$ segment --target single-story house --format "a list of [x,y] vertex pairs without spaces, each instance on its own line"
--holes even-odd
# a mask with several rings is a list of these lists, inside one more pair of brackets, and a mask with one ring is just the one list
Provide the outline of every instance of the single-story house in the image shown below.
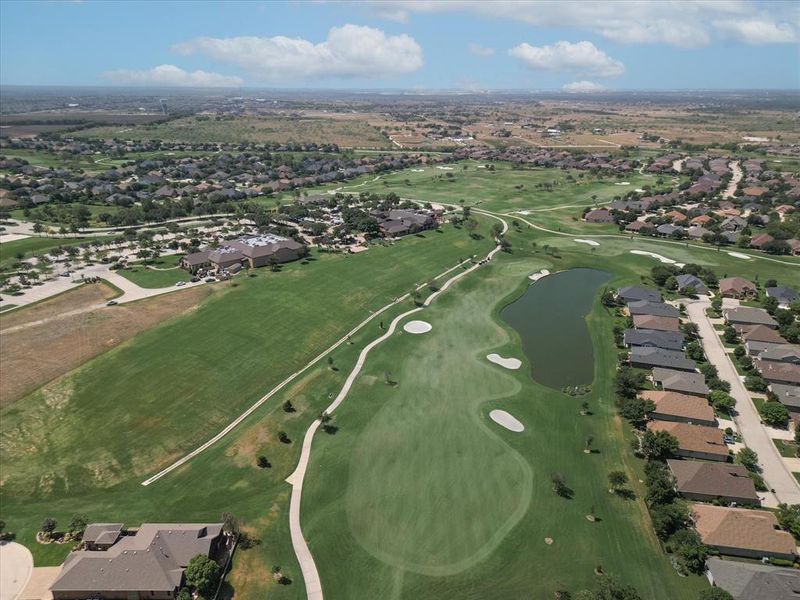
[[773,329],[777,329],[778,323],[763,309],[743,306],[723,310],[723,316],[726,322],[732,325],[764,325]]
[[61,572],[50,588],[54,600],[87,600],[97,598],[109,600],[174,600],[185,585],[185,570],[191,559],[198,555],[203,555],[215,560],[223,558],[227,548],[227,537],[222,531],[222,524],[154,524],[148,523],[135,530],[124,531],[111,524],[90,525],[86,530],[93,536],[96,529],[101,538],[107,534],[115,538],[113,543],[98,546],[98,538],[92,541],[97,550],[80,550],[71,552],[64,562]]
[[800,299],[800,294],[792,288],[781,286],[771,287],[766,288],[766,293],[768,297],[773,297],[777,299],[779,307],[784,308],[788,308],[791,303],[799,299]]
[[662,367],[677,370],[694,372],[696,368],[696,363],[684,355],[683,351],[668,350],[654,347],[637,346],[630,349],[630,363],[633,367],[646,369],[654,367]]
[[[762,352],[771,348],[785,345],[785,343],[777,343],[749,340],[744,343],[748,356],[758,357]],[[769,331],[775,331],[773,330],[766,329]]]
[[763,362],[768,361],[800,365],[800,346],[788,344],[783,345],[776,345],[766,349],[758,355],[758,359]]
[[672,391],[705,398],[709,394],[709,389],[705,382],[705,376],[701,373],[692,373],[684,371],[680,371],[658,367],[652,368],[652,378],[655,385],[666,391]]
[[780,362],[755,360],[754,363],[756,368],[764,379],[771,383],[790,385],[800,385],[800,365]]
[[733,298],[743,299],[756,297],[758,292],[755,284],[741,277],[730,277],[719,280],[719,289],[721,296]]
[[754,482],[746,468],[740,465],[726,464],[688,460],[681,460],[669,459],[667,463],[676,480],[676,491],[685,498],[692,500],[708,502],[718,499],[743,505],[760,505],[760,501],[755,488]]
[[774,237],[768,234],[761,234],[752,238],[750,244],[751,248],[761,249],[766,244],[770,242],[774,241]]
[[643,399],[652,401],[655,407],[651,415],[652,419],[666,421],[675,421],[712,427],[716,426],[716,421],[713,409],[704,398],[676,392],[655,390],[642,391],[640,395]]
[[198,252],[188,254],[183,256],[180,261],[180,266],[183,268],[193,272],[201,268],[208,268],[211,264],[209,258],[210,250],[206,249]]
[[756,563],[731,560],[724,560],[719,557],[709,557],[706,563],[708,570],[706,574],[711,584],[725,590],[731,594],[735,600],[797,600],[800,587],[800,571],[790,568],[784,568]]
[[747,326],[737,325],[733,327],[740,335],[746,346],[749,342],[756,342],[767,343],[775,345],[784,345],[788,343],[776,330],[764,325]]
[[660,292],[654,289],[642,286],[627,286],[619,289],[617,293],[617,298],[618,300],[626,303],[646,300],[652,302],[662,302],[662,296]]
[[624,333],[623,342],[626,347],[640,346],[662,348],[669,350],[682,350],[684,346],[684,337],[682,333],[676,332],[639,329],[627,329]]
[[82,540],[88,550],[106,550],[111,546],[116,543],[120,536],[122,535],[123,523],[99,523],[87,525],[82,538]]
[[628,303],[628,309],[631,315],[646,315],[666,317],[673,317],[678,318],[681,312],[673,306],[662,302],[653,302],[644,300]]
[[791,412],[796,413],[800,413],[800,386],[796,386],[773,383],[769,385],[770,391],[776,396],[778,401],[786,407]]
[[653,224],[646,221],[635,220],[627,225],[626,224],[625,231],[636,233],[652,232],[656,228]]
[[691,510],[694,523],[703,544],[716,549],[722,554],[758,559],[765,557],[771,557],[794,561],[796,553],[796,545],[793,537],[790,533],[779,529],[777,519],[774,513],[767,511],[725,507],[708,504],[692,504]]
[[694,275],[688,274],[683,274],[676,276],[676,278],[678,291],[683,292],[689,288],[693,289],[696,294],[708,294],[708,289],[704,282]]
[[587,222],[604,223],[614,223],[614,218],[612,214],[609,210],[605,209],[596,209],[587,212],[584,216],[584,218]]
[[673,421],[650,421],[647,425],[648,429],[655,432],[665,431],[677,439],[679,448],[677,454],[681,457],[726,462],[729,457],[729,450],[724,441],[724,431],[718,428],[696,425]]
[[673,317],[663,317],[648,315],[634,315],[633,318],[635,328],[640,329],[644,329],[660,331],[679,332],[680,330],[680,319]]
[[662,224],[656,228],[656,232],[663,237],[669,237],[679,231],[686,231],[683,227],[676,226],[671,224]]

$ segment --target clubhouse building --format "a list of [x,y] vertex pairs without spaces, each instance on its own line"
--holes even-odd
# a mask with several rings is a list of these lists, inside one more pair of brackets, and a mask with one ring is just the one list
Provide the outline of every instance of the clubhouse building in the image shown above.
[[289,262],[300,259],[307,254],[306,246],[291,239],[275,235],[267,234],[256,236],[244,237],[234,240],[226,240],[217,247],[213,248],[207,248],[198,252],[188,254],[181,259],[180,266],[192,272],[196,272],[201,269],[218,272],[223,270],[233,273],[245,266],[253,268]]

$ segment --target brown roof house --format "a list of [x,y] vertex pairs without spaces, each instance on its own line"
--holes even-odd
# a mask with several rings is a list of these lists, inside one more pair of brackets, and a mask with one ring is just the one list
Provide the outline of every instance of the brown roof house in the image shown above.
[[674,317],[666,317],[650,315],[633,315],[634,328],[651,330],[676,332],[680,331],[680,322],[678,318]]
[[745,505],[760,505],[760,500],[756,492],[755,485],[746,468],[739,465],[714,463],[700,461],[671,459],[666,461],[676,480],[676,491],[685,498],[698,501],[713,501],[717,499]]
[[752,282],[740,277],[724,278],[719,280],[719,289],[720,293],[723,297],[740,298],[738,299],[751,298],[757,296],[757,288]]
[[775,345],[784,345],[788,343],[776,330],[767,326],[763,325],[747,326],[749,325],[736,325],[734,327],[740,334],[746,346],[752,342],[757,342]]
[[781,362],[756,360],[755,365],[764,379],[771,383],[800,386],[800,365]]
[[657,367],[652,369],[652,375],[653,383],[665,391],[671,391],[704,398],[709,394],[709,389],[705,382],[705,376],[701,373],[694,373],[669,369],[665,368]]
[[650,421],[647,425],[648,429],[655,432],[660,431],[665,431],[677,438],[679,446],[678,455],[685,458],[695,458],[707,460],[726,462],[729,457],[729,452],[723,438],[723,431],[717,428],[670,421]]
[[764,325],[773,329],[777,329],[778,324],[764,309],[742,306],[724,310],[723,315],[726,322],[732,325]]
[[120,524],[95,524],[88,526],[86,532],[89,536],[87,546],[94,549],[74,551],[67,556],[59,575],[50,588],[55,600],[85,600],[97,598],[108,600],[173,600],[185,583],[184,572],[191,559],[198,555],[204,555],[216,560],[223,560],[227,551],[227,536],[222,533],[222,523],[212,524],[144,524],[137,530],[123,530]]
[[588,222],[605,223],[614,223],[614,218],[610,211],[606,209],[596,209],[588,212],[584,215],[584,219]]
[[714,412],[712,408],[704,398],[676,392],[652,390],[640,393],[643,399],[652,401],[656,409],[651,413],[652,419],[667,421],[674,421],[714,427],[716,423]]
[[695,526],[704,544],[716,549],[722,554],[758,559],[769,557],[791,560],[795,559],[796,545],[793,536],[789,533],[778,529],[778,523],[774,513],[766,511],[724,507],[707,504],[694,504],[691,508]]

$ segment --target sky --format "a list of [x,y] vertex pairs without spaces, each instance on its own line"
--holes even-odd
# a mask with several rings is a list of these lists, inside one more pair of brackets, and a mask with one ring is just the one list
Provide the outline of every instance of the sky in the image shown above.
[[800,89],[800,2],[743,0],[617,1],[391,1],[226,2],[24,1],[0,1],[0,85],[89,85],[248,88],[288,88],[458,90],[564,90],[576,93],[601,90],[750,89]]

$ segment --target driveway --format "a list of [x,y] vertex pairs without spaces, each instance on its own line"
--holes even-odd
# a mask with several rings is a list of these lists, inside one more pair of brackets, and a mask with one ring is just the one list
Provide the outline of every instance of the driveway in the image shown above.
[[710,299],[686,300],[685,302],[689,319],[698,325],[702,345],[708,359],[718,370],[720,378],[731,383],[731,395],[736,401],[736,412],[735,421],[746,446],[757,452],[762,469],[762,474],[768,486],[775,491],[775,495],[779,501],[791,504],[800,504],[800,486],[784,463],[772,441],[768,430],[761,422],[760,416],[722,343],[705,311],[710,307]]
[[0,600],[15,600],[25,587],[30,577],[33,567],[33,558],[29,550],[24,546],[15,542],[1,542],[0,547]]

